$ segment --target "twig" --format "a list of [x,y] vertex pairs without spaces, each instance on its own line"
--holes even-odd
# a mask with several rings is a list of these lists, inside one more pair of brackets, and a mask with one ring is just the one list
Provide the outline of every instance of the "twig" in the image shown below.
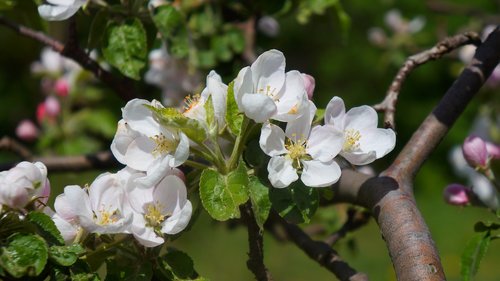
[[273,211],[269,218],[273,223],[281,225],[285,231],[288,239],[292,241],[312,259],[314,260],[334,274],[339,280],[358,281],[365,281],[369,279],[366,274],[358,272],[352,268],[344,261],[341,258],[336,251],[329,247],[330,246],[323,242],[313,240],[297,226],[288,223]]
[[465,33],[446,38],[441,41],[432,48],[430,49],[409,57],[402,66],[393,80],[389,88],[383,101],[380,103],[373,106],[375,110],[384,112],[384,126],[387,128],[395,128],[395,113],[397,100],[403,84],[407,76],[417,67],[429,61],[439,59],[444,55],[463,45],[472,44],[478,46],[481,42],[479,35],[473,32],[467,32]]
[[7,19],[0,15],[0,25],[3,25],[7,27],[21,35],[35,40],[53,48],[54,50],[62,55],[74,60],[84,68],[92,72],[100,80],[114,90],[123,100],[127,101],[139,96],[134,90],[134,82],[130,79],[126,77],[117,78],[111,73],[105,70],[94,60],[90,58],[88,54],[77,45],[76,42],[70,42],[66,45],[54,39],[43,33],[18,24]]
[[0,139],[0,150],[6,150],[11,151],[15,153],[20,156],[23,160],[27,160],[31,159],[32,155],[29,149],[24,146],[15,140],[7,136],[5,136]]
[[354,208],[349,208],[347,212],[348,217],[344,224],[339,230],[332,234],[324,240],[325,243],[332,246],[339,240],[344,237],[349,232],[351,232],[365,225],[369,220],[371,216],[369,212],[365,211],[358,210]]
[[250,17],[246,22],[239,24],[239,26],[243,32],[244,34],[245,41],[245,45],[242,56],[246,63],[249,64],[253,63],[256,60],[257,56],[255,53],[255,17]]
[[[23,160],[28,160],[34,162],[41,162],[45,164],[47,168],[50,172],[77,171],[89,170],[96,169],[102,169],[119,166],[119,164],[108,150],[105,152],[100,152],[95,154],[75,156],[47,157],[23,157]],[[0,164],[0,171],[6,170],[11,168],[15,166],[18,162],[13,162],[7,163]]]
[[247,262],[247,266],[254,274],[256,279],[260,281],[269,281],[273,280],[271,275],[264,263],[263,236],[255,220],[255,218],[250,205],[249,206],[249,202],[240,208],[242,214],[242,218],[247,226],[248,231],[249,253],[249,258]]

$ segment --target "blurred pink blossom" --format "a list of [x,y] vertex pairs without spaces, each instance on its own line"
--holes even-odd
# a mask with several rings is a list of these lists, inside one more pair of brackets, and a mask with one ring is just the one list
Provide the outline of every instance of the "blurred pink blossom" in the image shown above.
[[39,135],[39,131],[38,129],[32,121],[27,119],[23,119],[18,125],[16,129],[16,134],[18,138],[24,141],[31,141],[35,140],[38,136]]
[[315,78],[310,75],[303,73],[302,74],[301,72],[304,83],[308,98],[309,98],[310,101],[312,99],[315,87]]
[[66,79],[61,79],[63,78],[56,80],[54,87],[54,91],[57,95],[61,97],[65,97],[68,96],[69,92],[69,84]]
[[458,206],[462,206],[466,205],[470,203],[470,189],[462,185],[458,184],[449,184],[445,189],[443,193],[444,200],[449,204]]

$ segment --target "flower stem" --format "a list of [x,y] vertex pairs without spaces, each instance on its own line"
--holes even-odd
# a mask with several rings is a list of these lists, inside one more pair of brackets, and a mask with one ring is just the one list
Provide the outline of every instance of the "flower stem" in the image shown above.
[[204,169],[209,168],[209,166],[192,160],[187,160],[183,163],[186,165],[194,168],[197,169],[203,170]]
[[235,143],[229,162],[228,166],[228,170],[230,171],[234,170],[237,166],[244,147],[244,144],[246,140],[248,128],[249,125],[251,120],[245,116],[242,122],[240,133],[237,137]]
[[126,241],[130,239],[131,239],[132,236],[128,235],[122,235],[124,236],[120,237],[112,242],[108,244],[104,244],[102,245],[94,251],[86,255],[86,259],[89,259],[96,255],[102,254],[103,253]]

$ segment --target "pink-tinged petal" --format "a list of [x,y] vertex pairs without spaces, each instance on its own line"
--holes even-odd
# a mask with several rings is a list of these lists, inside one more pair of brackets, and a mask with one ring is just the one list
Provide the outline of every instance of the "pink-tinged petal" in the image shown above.
[[284,145],[285,141],[285,134],[281,128],[273,124],[265,123],[261,130],[261,133],[259,141],[260,146],[264,153],[272,157],[274,156],[281,155],[287,153]]
[[298,179],[298,175],[295,169],[293,168],[291,160],[285,157],[281,156],[275,156],[277,157],[272,157],[268,164],[267,171],[268,169],[268,177],[272,185],[276,188],[284,188],[289,186],[290,184]]
[[304,81],[304,85],[305,87],[308,99],[312,99],[315,87],[315,81],[314,77],[308,74],[302,73],[301,74]]
[[322,162],[326,162],[331,160],[338,155],[342,148],[344,140],[343,133],[333,128],[333,126],[327,125],[323,126],[315,126],[311,131],[309,139],[307,143],[306,151],[313,159],[318,160]]
[[[360,150],[366,152],[370,151],[374,151],[377,159],[378,159],[386,155],[394,149],[396,141],[396,135],[392,129],[385,129],[377,128],[363,132],[359,141]],[[360,164],[354,164],[357,165],[362,165]]]
[[364,105],[365,106],[361,106],[352,108],[346,113],[344,121],[345,129],[349,129],[351,128],[358,131],[363,132],[363,131],[375,128],[378,126],[378,116],[376,112],[372,107]]
[[178,233],[186,228],[189,223],[192,213],[192,205],[190,201],[188,201],[184,204],[183,208],[176,212],[164,222],[162,228],[162,232],[168,234],[173,235]]
[[181,208],[187,201],[187,192],[186,187],[184,183],[181,179],[176,176],[172,175],[168,175],[162,180],[154,190],[153,196],[156,202],[160,203],[162,207],[161,214],[173,214],[178,204]]
[[479,167],[484,167],[487,165],[488,157],[488,153],[485,141],[479,137],[472,135],[465,139],[462,148],[464,157],[469,165],[474,168]]
[[238,75],[234,81],[234,87],[233,85],[234,95],[235,99],[240,110],[241,111],[243,111],[242,98],[245,93],[253,93],[254,89],[253,90],[252,72],[250,68],[251,67],[246,67],[242,69],[241,69]]
[[302,182],[307,186],[312,187],[324,187],[329,186],[335,183],[339,180],[341,174],[341,170],[338,164],[333,160],[328,162],[324,162],[312,160],[313,161],[301,161],[304,167],[301,177]]
[[486,142],[486,149],[488,153],[488,156],[493,159],[500,159],[500,145],[494,144],[495,143]]
[[160,129],[160,125],[153,117],[152,113],[150,109],[145,106],[153,104],[147,100],[139,99],[134,99],[129,101],[126,105],[122,110],[123,119],[127,122],[131,129],[146,135],[149,137],[156,135]]
[[258,57],[251,67],[253,83],[255,92],[264,91],[265,93],[269,87],[269,91],[273,91],[279,92],[283,86],[285,81],[285,58],[282,52],[274,49],[265,52]]
[[341,151],[340,154],[343,157],[349,162],[354,165],[366,165],[370,163],[371,163],[377,159],[375,151],[366,151],[368,152],[359,151],[349,152]]
[[145,209],[144,209],[147,203],[153,202],[154,198],[153,197],[153,193],[154,187],[146,188],[140,188],[138,187],[133,189],[128,192],[128,200],[134,212],[141,213],[139,214],[143,214],[145,213]]
[[54,204],[54,208],[56,212],[57,212],[59,216],[68,221],[72,221],[77,217],[78,213],[75,212],[74,207],[68,200],[67,200],[65,192],[56,197]]
[[94,180],[90,186],[89,191],[89,196],[91,203],[92,209],[95,211],[102,210],[103,208],[107,210],[121,210],[123,204],[125,189],[125,183],[115,174],[109,173],[105,173],[100,175]]
[[65,186],[64,191],[65,199],[68,205],[72,208],[72,212],[67,213],[68,216],[74,214],[78,216],[80,221],[83,218],[88,218],[86,219],[92,221],[93,214],[88,194],[79,186],[75,185]]
[[312,122],[314,118],[315,113],[317,109],[312,101],[307,101],[307,108],[306,113],[302,114],[299,118],[289,122],[286,127],[285,134],[288,138],[295,141],[300,140],[307,140],[309,136]]
[[155,149],[156,145],[154,141],[148,137],[144,136],[141,136],[132,141],[128,147],[127,151],[125,155],[125,163],[132,168],[139,171],[146,171],[151,164],[156,158],[153,154],[153,150]]
[[326,108],[324,118],[325,124],[332,125],[338,130],[343,130],[344,128],[345,105],[343,101],[340,97],[335,96],[331,99]]
[[244,94],[242,98],[242,102],[243,110],[246,116],[251,119],[258,123],[262,123],[270,119],[274,115],[276,114],[277,110],[275,102],[271,98],[266,95],[262,94]]
[[470,194],[471,190],[468,188],[462,185],[458,184],[451,184],[446,187],[443,193],[443,197],[446,203],[453,205],[461,206],[468,205],[470,202]]
[[61,217],[56,213],[54,213],[51,217],[64,240],[66,245],[72,245],[77,235],[80,230],[80,227],[76,224],[69,222],[63,218]]

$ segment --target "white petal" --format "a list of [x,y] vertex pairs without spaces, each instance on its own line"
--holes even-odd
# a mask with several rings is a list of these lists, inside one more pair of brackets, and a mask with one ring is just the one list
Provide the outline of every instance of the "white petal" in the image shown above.
[[93,214],[88,194],[79,186],[75,185],[71,185],[64,188],[64,194],[67,201],[68,205],[72,207],[73,213],[78,215],[80,220],[85,217],[91,220],[93,216]]
[[277,105],[277,115],[273,117],[273,119],[284,122],[288,122],[296,119],[307,111],[308,104],[308,100],[307,95],[304,84],[304,81],[300,72],[296,71],[291,71],[286,74],[286,81],[282,93],[278,98]]
[[364,105],[365,106],[355,107],[351,109],[346,113],[344,122],[345,129],[351,129],[357,130],[363,133],[363,131],[375,128],[378,126],[378,116],[376,112],[372,107]]
[[132,141],[128,147],[127,151],[125,155],[125,163],[132,168],[139,171],[146,171],[153,161],[157,158],[152,153],[156,145],[153,140],[146,136],[141,136]]
[[134,237],[139,243],[145,247],[155,247],[160,245],[164,243],[164,239],[156,234],[153,228],[149,227],[148,227],[144,225],[142,230],[140,233],[134,232],[133,233]]
[[125,155],[127,151],[128,147],[135,137],[137,137],[137,133],[130,129],[126,123],[122,118],[118,123],[118,127],[110,148],[115,158],[121,163],[126,165]]
[[268,164],[267,171],[268,169],[268,177],[273,187],[277,188],[281,188],[288,187],[290,184],[298,179],[298,175],[295,169],[293,168],[291,160],[285,157],[281,156],[275,156],[277,157],[272,157]]
[[181,210],[175,213],[170,217],[163,223],[162,232],[168,234],[174,235],[185,229],[185,228],[189,223],[192,213],[192,205],[190,201],[187,201],[184,206]]
[[260,146],[264,153],[270,156],[275,156],[283,154],[287,152],[284,145],[285,141],[285,135],[282,129],[278,126],[269,123],[265,123],[262,128],[260,137],[259,142]]
[[288,122],[287,127],[286,125],[285,135],[289,138],[293,140],[306,140],[309,136],[313,119],[316,111],[316,107],[312,101],[307,101],[308,105],[307,107],[308,113],[303,114],[295,120]]
[[343,122],[345,114],[345,106],[343,100],[339,97],[336,96],[331,99],[326,108],[324,118],[325,124],[333,125],[337,130],[343,130],[344,126]]
[[307,186],[314,187],[325,187],[331,185],[335,183],[339,180],[341,174],[341,170],[338,164],[333,160],[326,162],[322,162],[313,160],[311,161],[301,161],[304,167],[301,177],[302,182]]
[[209,92],[212,97],[212,100],[214,108],[214,114],[218,121],[219,128],[223,126],[225,122],[226,107],[227,91],[228,86],[223,83],[220,76],[214,71],[211,71],[207,77],[207,88]]
[[166,175],[168,171],[169,171],[171,167],[171,163],[173,162],[173,158],[171,155],[167,155],[167,156],[163,158],[159,158],[152,162],[147,171],[146,176],[135,178],[134,183],[140,188],[151,188],[158,184]]
[[312,129],[307,145],[306,150],[308,154],[312,156],[313,159],[325,162],[332,160],[336,156],[338,155],[342,148],[344,140],[343,133],[340,132],[334,129],[333,126],[326,125],[322,126],[316,126]]
[[65,220],[69,221],[73,220],[77,217],[77,213],[74,210],[74,208],[71,204],[67,199],[65,193],[62,193],[57,196],[54,203],[54,208],[58,215],[64,219]]
[[161,211],[162,214],[173,213],[178,205],[180,209],[186,204],[187,200],[187,192],[185,184],[179,177],[172,175],[168,175],[161,181],[155,189],[153,196],[155,200],[160,203],[163,207]]
[[343,151],[339,154],[343,157],[349,162],[354,165],[366,165],[370,163],[371,163],[377,159],[375,151],[365,151],[367,152],[362,151],[346,152]]
[[254,89],[253,90],[252,72],[249,67],[244,67],[246,68],[241,69],[236,78],[234,81],[234,85],[233,87],[235,99],[240,110],[241,111],[243,111],[242,98],[245,93],[253,93]]
[[148,105],[154,105],[147,100],[139,99],[130,100],[122,110],[123,118],[131,128],[136,131],[146,135],[149,137],[156,135],[160,129],[160,124],[154,120],[152,113],[150,109],[145,106]]
[[188,158],[189,156],[189,140],[185,134],[181,132],[180,131],[179,136],[180,140],[175,151],[174,158],[174,160],[171,164],[172,167],[177,167],[184,163]]
[[246,116],[258,123],[261,123],[268,120],[274,115],[276,114],[276,106],[274,102],[271,98],[266,95],[260,94],[244,94],[242,98],[242,102],[243,110]]
[[265,52],[258,57],[251,67],[254,90],[257,92],[261,90],[267,91],[268,87],[270,91],[274,91],[279,92],[283,86],[285,81],[285,58],[283,54],[279,51],[274,49]]
[[384,156],[393,150],[395,146],[396,138],[394,131],[391,129],[384,129],[379,128],[368,131],[365,131],[359,141],[361,151],[375,151],[376,157],[378,159]]

